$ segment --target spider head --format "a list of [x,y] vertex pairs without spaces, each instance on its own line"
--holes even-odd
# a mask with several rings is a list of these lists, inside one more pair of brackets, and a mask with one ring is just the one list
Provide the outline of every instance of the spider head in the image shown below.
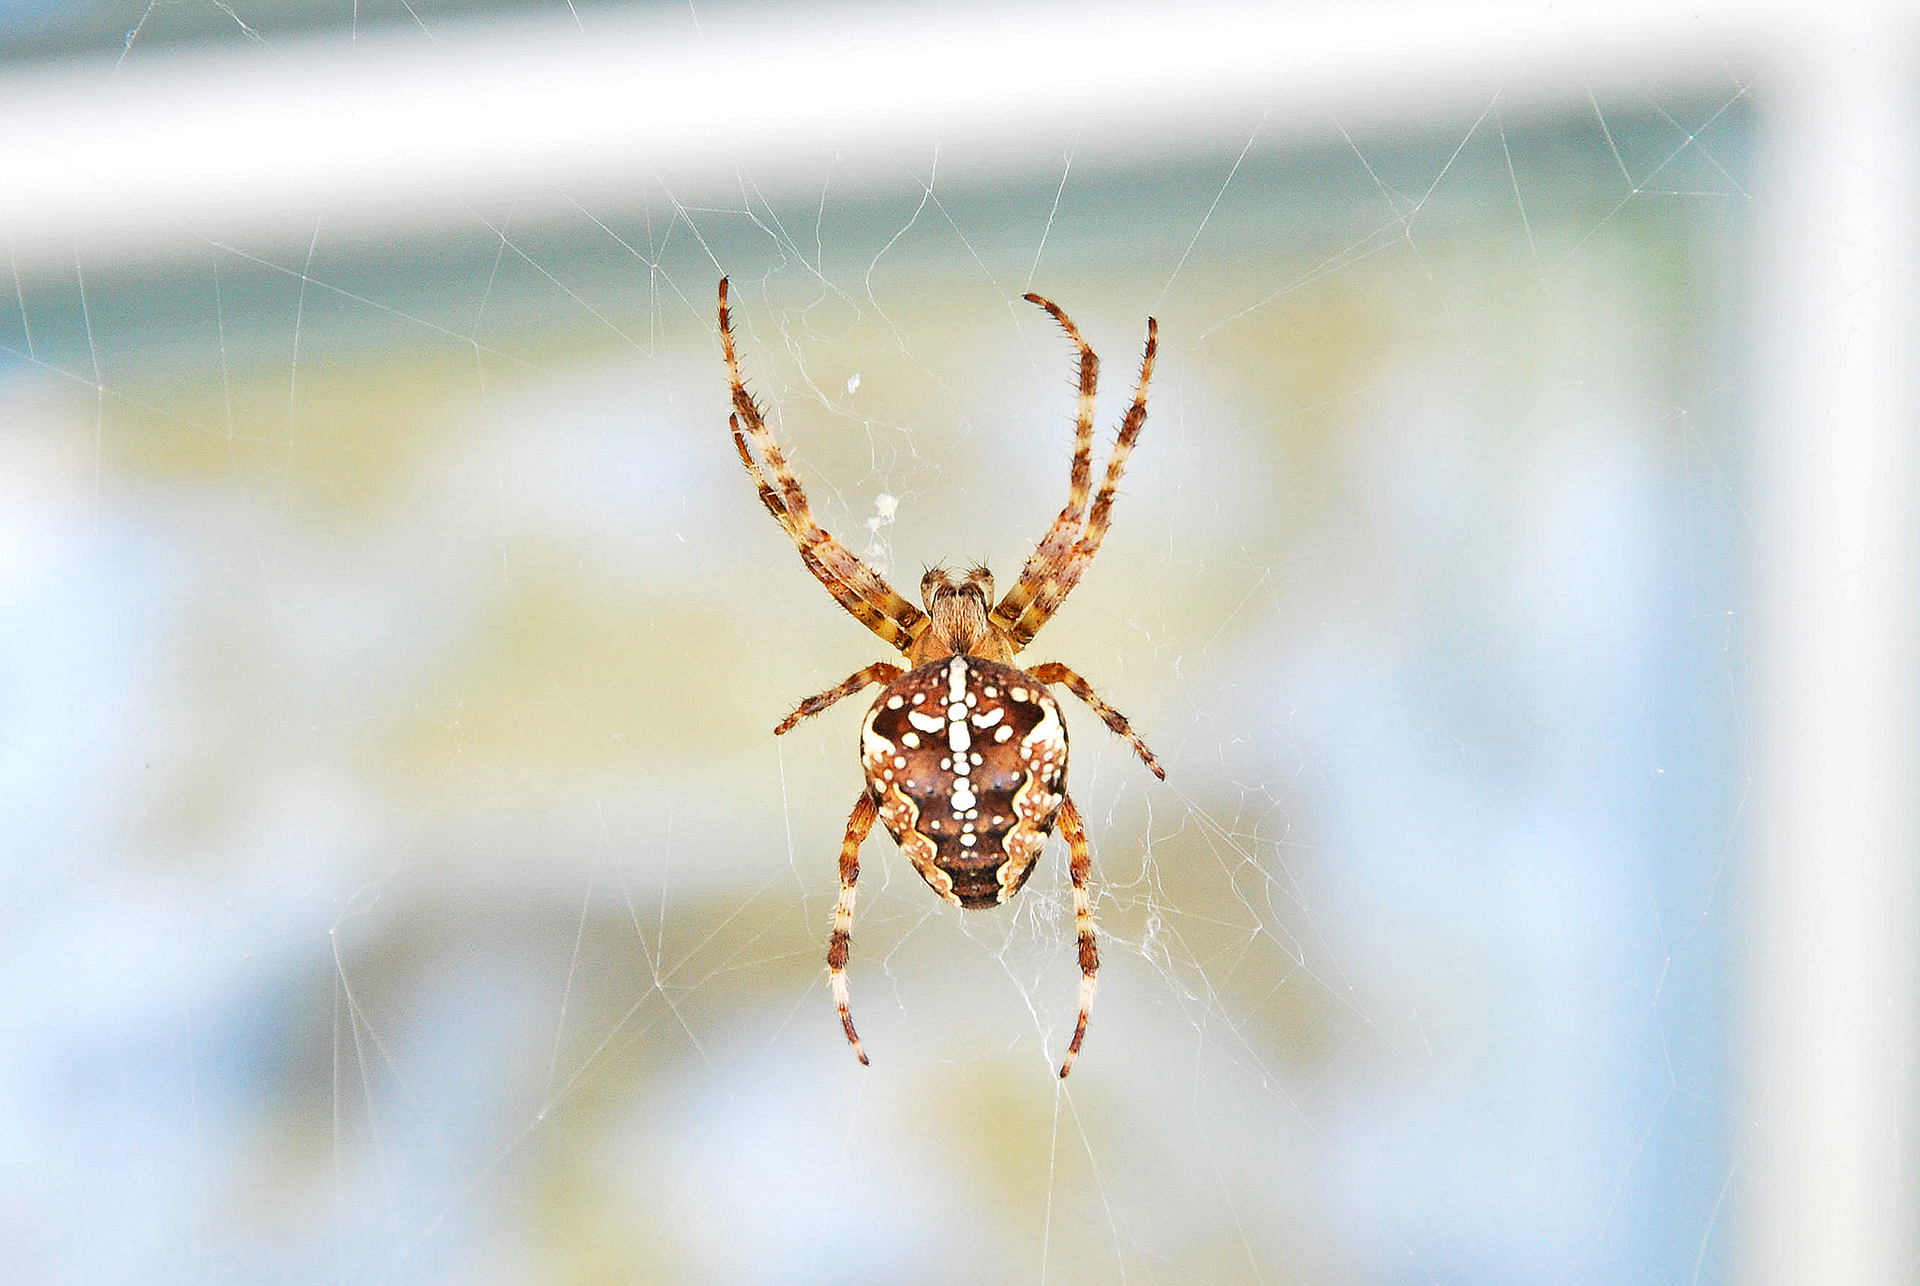
[[929,633],[938,641],[944,651],[938,654],[992,655],[992,639],[998,634],[987,618],[993,594],[993,577],[985,566],[977,566],[964,572],[954,573],[942,568],[932,568],[922,577],[921,592],[930,621]]

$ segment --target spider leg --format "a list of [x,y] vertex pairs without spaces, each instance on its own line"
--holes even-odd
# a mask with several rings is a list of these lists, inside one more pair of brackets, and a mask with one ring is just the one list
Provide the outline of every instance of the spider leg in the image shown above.
[[782,735],[806,718],[822,712],[840,700],[857,692],[871,684],[891,684],[904,673],[899,667],[886,662],[876,662],[856,672],[832,688],[803,700],[795,710],[775,727],[774,735]]
[[[1119,427],[1100,488],[1093,496],[1091,514],[1086,513],[1085,480],[1076,475],[1069,505],[1035,551],[1016,586],[995,609],[996,616],[1004,621],[1016,649],[1026,646],[1074,588],[1099,549],[1108,528],[1118,484],[1145,421],[1148,388],[1157,352],[1157,321],[1149,317],[1142,362],[1132,402]],[[1071,512],[1076,522],[1085,513],[1085,527],[1077,531],[1061,531]],[[1076,467],[1081,463],[1077,434]],[[1081,345],[1077,332],[1070,332]]]
[[[870,1063],[851,1020],[845,968],[850,952],[850,938],[859,870],[858,849],[871,829],[877,815],[877,808],[870,795],[863,791],[851,812],[839,859],[840,888],[834,909],[827,958],[830,986],[846,1038],[862,1066]],[[1082,946],[1083,964],[1087,948]]]
[[1039,594],[1014,631],[1022,647],[1050,618],[1078,582],[1096,554],[1110,526],[1111,512],[1120,479],[1145,421],[1147,391],[1157,351],[1157,320],[1149,318],[1143,358],[1134,398],[1118,430],[1102,483],[1095,495],[1083,534]]
[[1095,991],[1098,966],[1098,950],[1087,882],[1091,865],[1090,846],[1083,822],[1071,798],[1064,797],[1056,821],[1070,848],[1070,873],[1081,979],[1079,985],[1078,1010],[1074,1032],[1058,1074],[1063,1079],[1068,1075],[1083,1044]]
[[734,411],[728,419],[737,453],[756,485],[762,502],[799,550],[803,563],[844,609],[890,645],[904,651],[926,623],[926,614],[895,592],[885,580],[813,520],[803,488],[791,471],[751,394],[745,389],[731,328],[726,277],[719,282],[718,322]]
[[1143,740],[1132,728],[1124,716],[1097,694],[1085,679],[1062,663],[1048,662],[1033,667],[1027,672],[1042,682],[1064,684],[1074,695],[1091,708],[1114,733],[1127,741],[1150,771],[1164,781],[1165,773]]
[[1015,581],[992,613],[1003,629],[1016,624],[1056,565],[1068,554],[1083,525],[1090,492],[1092,428],[1099,365],[1098,358],[1073,322],[1057,304],[1033,292],[1023,297],[1047,311],[1074,344],[1078,355],[1078,395],[1068,501],[1027,559]]

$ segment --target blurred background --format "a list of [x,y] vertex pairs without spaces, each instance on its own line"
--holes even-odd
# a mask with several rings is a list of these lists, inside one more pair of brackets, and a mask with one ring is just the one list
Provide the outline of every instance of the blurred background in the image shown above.
[[[0,1060],[0,1254],[27,1282],[1907,1282],[1913,1270],[1913,728],[1913,32],[1896,7],[1485,5],[955,11],[908,5],[45,3],[0,8],[0,746],[8,1057]],[[1164,785],[1076,705],[1072,784],[1091,831],[1104,968],[1085,1053],[1060,1083],[1077,977],[1062,843],[1011,907],[961,914],[935,899],[880,833],[867,843],[849,981],[871,1068],[853,1062],[823,983],[838,838],[859,788],[856,701],[773,739],[793,703],[887,653],[810,579],[733,456],[712,297],[730,273],[743,363],[823,522],[910,595],[926,565],[988,562],[1006,585],[1065,497],[1073,352],[1024,291],[1058,300],[1102,355],[1101,452],[1126,400],[1149,313],[1162,335],[1149,415],[1099,560],[1026,659],[1067,661],[1130,718],[1169,769]]]

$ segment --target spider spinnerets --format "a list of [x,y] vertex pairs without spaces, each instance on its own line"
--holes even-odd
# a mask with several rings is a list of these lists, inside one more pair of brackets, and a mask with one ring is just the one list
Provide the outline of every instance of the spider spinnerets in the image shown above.
[[1067,732],[1049,684],[1062,684],[1130,744],[1156,778],[1166,774],[1127,720],[1066,665],[1051,661],[1022,670],[1014,662],[1082,577],[1106,534],[1117,485],[1145,420],[1147,391],[1157,347],[1157,323],[1150,317],[1138,381],[1097,491],[1092,490],[1092,428],[1099,359],[1060,307],[1035,293],[1025,295],[1063,329],[1078,353],[1078,404],[1067,503],[1026,561],[1015,584],[995,603],[992,575],[982,566],[957,574],[935,567],[921,579],[922,610],[901,597],[880,576],[813,520],[806,497],[743,382],[730,323],[727,278],[719,282],[718,322],[734,407],[729,419],[734,444],[766,507],[794,543],[805,566],[849,613],[904,656],[908,667],[878,661],[803,702],[773,730],[777,735],[874,683],[884,687],[862,724],[861,753],[866,785],[849,818],[839,857],[840,884],[828,948],[829,981],[845,1036],[862,1064],[869,1062],[850,1016],[846,977],[861,844],[878,818],[928,885],[958,907],[998,906],[1021,890],[1056,824],[1067,842],[1081,978],[1076,1024],[1058,1076],[1067,1077],[1083,1043],[1096,983],[1098,954],[1088,889],[1091,855],[1083,820],[1066,790]]

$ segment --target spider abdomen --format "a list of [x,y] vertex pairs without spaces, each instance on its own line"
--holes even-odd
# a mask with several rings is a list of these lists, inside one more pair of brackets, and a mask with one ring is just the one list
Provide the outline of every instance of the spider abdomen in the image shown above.
[[1018,668],[978,657],[955,655],[910,670],[885,688],[862,724],[862,759],[870,793],[881,820],[922,877],[939,895],[964,907],[992,906],[1010,899],[1027,880],[1065,799],[1067,736],[1058,705],[1041,682]]

